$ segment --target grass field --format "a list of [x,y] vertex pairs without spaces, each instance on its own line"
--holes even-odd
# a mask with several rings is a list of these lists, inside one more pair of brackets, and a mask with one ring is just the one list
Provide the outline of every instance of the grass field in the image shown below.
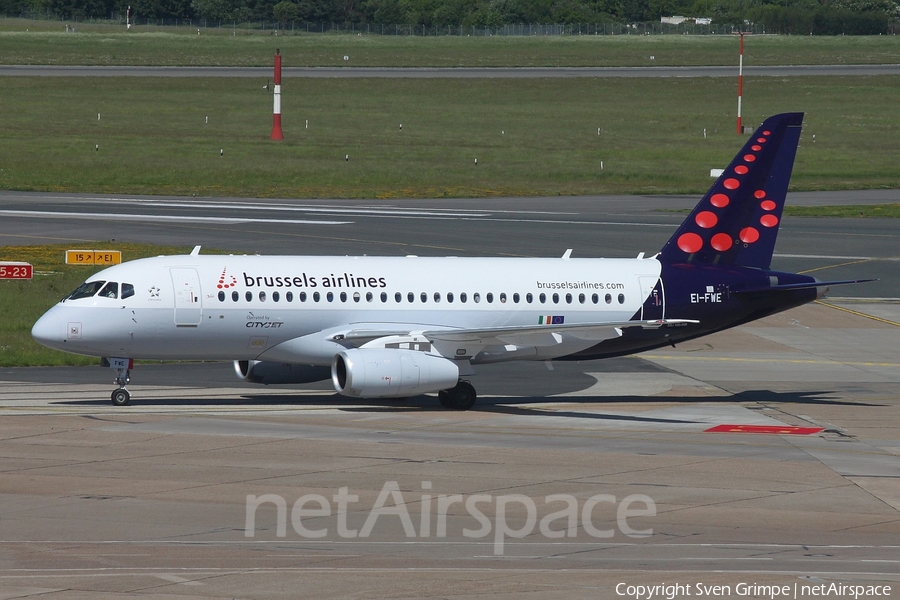
[[[421,38],[406,36],[304,34],[275,36],[270,32],[223,29],[203,29],[199,36],[194,28],[139,28],[127,34],[122,27],[79,25],[79,33],[65,33],[65,23],[0,19],[0,64],[59,65],[271,66],[275,48],[281,48],[285,66],[501,67],[510,66],[661,66],[736,65],[738,60],[738,40],[736,36],[630,35],[606,36],[461,37],[451,36]],[[853,36],[831,37],[793,36],[749,36],[745,38],[745,65],[847,64],[900,64],[900,44],[894,36]]]
[[[284,142],[270,142],[272,98],[255,79],[107,78],[38,78],[0,77],[6,116],[0,139],[0,185],[2,189],[225,196],[332,197],[415,197],[632,193],[700,193],[710,185],[709,169],[726,165],[745,139],[734,133],[735,81],[715,78],[482,80],[289,79],[283,87]],[[780,111],[799,110],[807,113],[792,186],[800,190],[900,187],[900,165],[896,159],[900,129],[900,77],[837,77],[755,78],[745,81],[744,114],[748,124]]]

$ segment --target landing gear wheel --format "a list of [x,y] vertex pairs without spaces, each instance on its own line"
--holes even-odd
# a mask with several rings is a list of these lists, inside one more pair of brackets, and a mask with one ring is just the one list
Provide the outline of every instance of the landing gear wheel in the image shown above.
[[111,395],[111,401],[114,406],[127,406],[130,402],[130,393],[125,389],[118,389],[113,391]]
[[447,390],[443,390],[439,392],[438,397],[440,402],[443,407],[454,410],[468,410],[474,405],[477,398],[477,394],[475,389],[468,381],[459,381],[455,387]]

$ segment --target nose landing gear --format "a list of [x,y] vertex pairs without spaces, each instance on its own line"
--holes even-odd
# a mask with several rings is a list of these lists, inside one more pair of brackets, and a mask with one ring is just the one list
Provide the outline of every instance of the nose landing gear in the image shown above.
[[111,395],[111,401],[114,406],[127,406],[130,402],[130,393],[124,388],[130,381],[130,370],[128,369],[119,368],[117,371],[117,376],[114,382],[118,387],[118,389],[114,390]]
[[124,358],[105,358],[101,360],[101,366],[108,367],[116,369],[117,376],[114,383],[119,387],[111,393],[111,401],[114,406],[125,406],[129,404],[131,397],[128,391],[125,387],[130,381],[130,371],[133,366],[133,360]]

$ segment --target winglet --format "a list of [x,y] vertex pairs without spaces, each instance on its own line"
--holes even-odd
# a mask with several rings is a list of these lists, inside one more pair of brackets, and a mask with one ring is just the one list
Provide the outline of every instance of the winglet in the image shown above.
[[691,263],[732,265],[766,268],[770,266],[801,129],[803,113],[785,113],[770,117],[754,133],[661,251],[659,260],[669,263]]

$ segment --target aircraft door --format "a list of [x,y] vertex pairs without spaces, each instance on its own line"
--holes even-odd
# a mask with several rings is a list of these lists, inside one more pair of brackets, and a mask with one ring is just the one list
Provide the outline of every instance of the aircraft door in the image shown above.
[[200,282],[198,273],[195,268],[171,268],[170,272],[174,288],[175,303],[174,308],[174,317],[175,325],[179,327],[197,327],[202,319],[202,307]]
[[664,305],[664,291],[661,277],[641,276],[640,281],[641,291],[644,302],[642,308],[641,320],[659,320],[665,318]]

